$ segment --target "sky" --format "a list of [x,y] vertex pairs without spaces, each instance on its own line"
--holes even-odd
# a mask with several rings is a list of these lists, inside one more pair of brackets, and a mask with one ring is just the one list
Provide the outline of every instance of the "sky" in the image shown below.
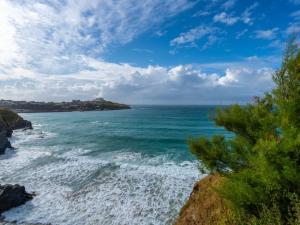
[[0,0],[0,99],[47,101],[69,101],[73,99],[87,100],[99,97],[114,101],[131,104],[216,104],[247,103],[255,96],[259,96],[273,88],[272,75],[280,65],[286,42],[292,35],[300,33],[300,0],[155,0],[89,0]]

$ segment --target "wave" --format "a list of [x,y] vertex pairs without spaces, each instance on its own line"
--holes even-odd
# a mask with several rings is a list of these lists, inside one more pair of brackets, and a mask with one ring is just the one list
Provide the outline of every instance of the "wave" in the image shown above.
[[[37,123],[43,119],[38,117],[33,130],[21,131],[15,131],[11,142],[17,149],[0,157],[0,183],[18,183],[24,185],[29,192],[34,191],[37,195],[33,200],[21,206],[8,211],[3,214],[7,220],[31,223],[50,223],[54,225],[93,225],[97,224],[128,225],[165,225],[171,224],[189,195],[196,180],[205,175],[199,173],[197,161],[190,160],[182,146],[186,147],[183,141],[179,138],[183,136],[182,130],[177,134],[177,130],[161,132],[154,130],[149,134],[137,128],[135,132],[130,133],[123,128],[126,124],[119,127],[114,127],[120,120],[110,117],[110,122],[101,122],[101,114],[90,114],[83,114],[90,117],[82,121],[82,114],[77,114],[78,118],[73,117],[71,122],[67,120],[65,114],[52,114],[51,124]],[[130,120],[134,130],[136,123],[135,113]],[[151,118],[147,124],[148,128],[152,126]],[[34,120],[35,115],[31,115]]]
[[[147,157],[139,153],[129,152],[117,152],[105,153],[95,158],[81,155],[86,151],[82,149],[74,149],[63,154],[51,155],[55,160],[39,164],[34,167],[28,167],[15,175],[11,180],[25,185],[29,191],[34,191],[38,194],[33,200],[22,206],[3,213],[7,220],[14,220],[33,223],[39,222],[57,224],[84,224],[88,225],[101,224],[130,224],[134,225],[153,224],[171,224],[188,196],[195,181],[201,177],[198,171],[196,162],[180,162],[170,161],[164,156]],[[33,149],[21,149],[19,157],[30,161],[37,158],[31,158],[27,155],[34,155],[41,158],[48,157],[39,151],[33,152]],[[20,162],[24,166],[26,162]],[[17,168],[6,168],[16,170]]]

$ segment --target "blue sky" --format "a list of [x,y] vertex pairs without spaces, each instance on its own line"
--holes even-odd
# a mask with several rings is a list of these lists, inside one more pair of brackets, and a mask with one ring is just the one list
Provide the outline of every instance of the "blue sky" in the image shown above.
[[96,0],[92,1],[58,0],[19,0],[14,1],[0,0],[0,94],[0,98],[51,101],[57,101],[77,99],[90,99],[101,96],[111,100],[134,104],[217,104],[246,103],[255,95],[261,95],[272,88],[272,73],[278,68],[286,41],[291,35],[300,33],[300,0],[279,0],[275,1],[259,0],[255,1],[249,0],[142,0]]
[[[287,37],[291,32],[286,31],[293,21],[291,14],[295,12],[298,6],[289,2],[284,0],[274,1],[270,7],[270,1],[257,1],[247,0],[239,1],[235,0],[221,1],[210,1],[196,1],[192,7],[180,13],[174,17],[142,34],[131,42],[123,46],[117,46],[110,49],[105,56],[105,59],[116,62],[130,62],[137,65],[145,66],[149,64],[157,64],[167,66],[185,63],[210,63],[222,61],[239,61],[251,56],[264,57],[273,56],[281,57],[282,49]],[[194,39],[183,43],[179,43],[175,41],[178,37],[183,36],[194,29],[200,30],[204,26],[209,33],[202,36],[195,34]]]

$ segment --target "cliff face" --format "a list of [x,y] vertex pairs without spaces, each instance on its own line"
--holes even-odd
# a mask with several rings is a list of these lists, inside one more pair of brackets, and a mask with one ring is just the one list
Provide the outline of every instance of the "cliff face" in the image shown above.
[[[6,149],[7,148],[12,147],[8,139],[12,134],[13,130],[20,129],[33,129],[30,121],[25,120],[20,116],[16,113],[8,109],[4,108],[0,108],[0,154],[4,154]],[[0,224],[6,224],[6,222],[2,221],[3,217],[2,218],[1,213],[12,208],[23,204],[28,201],[32,199],[34,195],[26,192],[25,187],[17,184],[14,185],[8,184],[4,185],[0,185]]]
[[11,137],[13,130],[20,129],[32,129],[32,126],[30,121],[25,120],[20,116],[16,113],[8,109],[4,108],[0,108],[0,154],[4,154],[6,148],[12,147],[7,137]]
[[0,133],[0,155],[3,154],[4,154],[6,148],[12,147],[11,146],[11,145],[7,137],[7,131],[5,130],[1,130]]
[[9,130],[5,121],[4,121],[1,115],[0,116],[0,154],[4,154],[6,148],[7,148],[11,147],[10,143],[8,139],[8,138],[11,134],[12,133],[10,129]]
[[214,189],[220,185],[223,179],[218,175],[210,175],[196,183],[190,196],[188,200],[181,210],[179,215],[174,225],[217,225],[221,224],[225,214],[226,215],[230,212],[224,201]]

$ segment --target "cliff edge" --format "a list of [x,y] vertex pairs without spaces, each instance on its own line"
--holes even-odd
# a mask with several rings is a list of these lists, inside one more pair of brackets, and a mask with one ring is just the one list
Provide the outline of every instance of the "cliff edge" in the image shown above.
[[222,177],[218,175],[210,175],[196,183],[190,196],[188,200],[181,210],[178,217],[173,225],[218,225],[222,224],[222,218],[230,212],[226,205],[224,201],[214,189],[222,183]]
[[10,148],[12,146],[11,145],[8,139],[12,135],[13,131],[13,130],[20,129],[32,129],[32,125],[30,121],[25,120],[20,116],[16,113],[6,108],[0,108],[0,154],[4,154],[6,148]]

